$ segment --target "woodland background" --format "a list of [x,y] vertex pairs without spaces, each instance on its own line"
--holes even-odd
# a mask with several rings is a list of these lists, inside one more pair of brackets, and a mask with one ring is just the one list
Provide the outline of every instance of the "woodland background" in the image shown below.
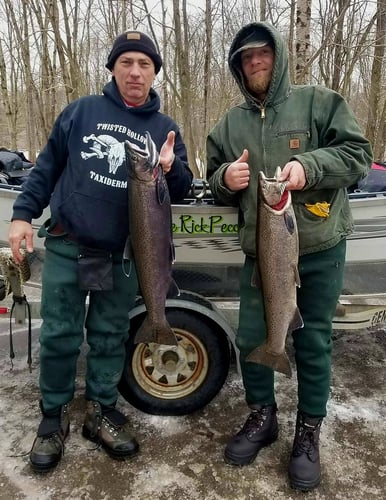
[[241,95],[230,74],[227,61],[229,46],[235,34],[243,25],[253,21],[266,20],[278,28],[286,38],[290,54],[290,70],[292,82],[300,84],[317,83],[340,92],[351,105],[373,147],[375,160],[386,160],[386,0],[201,0],[189,2],[184,0],[2,0],[0,4],[0,147],[27,151],[32,162],[46,141],[56,117],[66,104],[85,94],[99,93],[110,76],[105,64],[115,36],[128,29],[140,29],[155,38],[164,63],[155,83],[156,90],[160,93],[163,111],[171,115],[180,126],[188,149],[190,165],[196,178],[205,177],[205,142],[207,133],[228,108],[241,101]]

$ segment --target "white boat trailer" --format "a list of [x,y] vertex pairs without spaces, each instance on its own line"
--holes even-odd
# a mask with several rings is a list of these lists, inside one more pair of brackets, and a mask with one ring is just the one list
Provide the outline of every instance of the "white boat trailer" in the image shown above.
[[[368,278],[366,270],[358,273],[364,276],[369,289],[378,293],[365,293],[367,289],[357,291],[345,290],[340,298],[333,324],[335,330],[349,330],[374,327],[386,323],[386,192],[374,193],[363,193],[359,192],[350,194],[350,205],[354,216],[355,232],[348,239],[346,267],[356,273],[356,266],[372,266],[372,276],[381,277],[379,286],[373,288],[372,277]],[[187,198],[183,204],[172,206],[173,220],[173,237],[176,250],[176,268],[195,272],[199,279],[209,270],[214,272],[217,265],[225,270],[241,268],[244,258],[237,237],[238,212],[234,207],[217,206],[210,197],[206,197],[206,182],[197,192],[192,185],[191,198]],[[0,186],[0,247],[4,246],[7,236],[13,202],[20,191],[20,187]],[[238,310],[237,292],[233,283],[230,298],[227,292],[205,290],[202,294],[204,299],[225,314],[229,311]],[[21,270],[14,269],[6,271],[0,267],[0,276],[8,273],[9,287],[16,298],[21,289],[16,276]],[[22,308],[16,305],[14,313],[15,321],[22,322],[24,316]],[[43,241],[35,236],[35,247],[38,254],[43,255],[44,251]],[[45,219],[50,216],[47,208],[41,217],[33,225],[36,231]],[[197,293],[197,286],[188,280],[187,286],[179,286],[189,292]],[[39,317],[38,311],[41,304],[31,301],[32,317]],[[224,274],[220,279],[222,283],[220,287],[229,282],[228,275]],[[0,311],[4,318],[8,313],[4,306]],[[35,282],[34,287],[41,286]]]
[[[336,313],[333,320],[333,330],[353,330],[379,327],[386,323],[386,293],[371,293],[367,294],[341,295],[337,306]],[[28,271],[15,264],[12,259],[8,258],[6,262],[1,260],[1,252],[5,250],[0,248],[0,268],[4,281],[7,295],[12,293],[13,297],[12,314],[15,323],[20,324],[24,324],[27,318],[39,319],[40,300],[35,300],[29,301],[24,292],[24,285],[30,285],[34,288],[40,288],[40,284],[35,283],[30,284],[26,278]],[[206,299],[213,303],[215,307],[227,317],[231,313],[235,314],[238,310],[239,306],[239,301],[232,298],[228,300],[217,297],[209,297]],[[0,307],[0,317],[10,317],[11,313],[11,307]],[[175,301],[179,301],[176,297]]]
[[[355,233],[348,238],[346,267],[360,265],[371,265],[376,276],[381,276],[380,285],[374,291],[383,293],[365,293],[345,289],[344,294],[340,298],[333,324],[335,330],[352,330],[374,327],[386,323],[386,276],[382,278],[386,267],[386,192],[374,193],[360,193],[350,193],[350,205],[355,219]],[[173,235],[176,252],[176,268],[195,272],[199,280],[209,268],[212,272],[217,265],[225,269],[241,267],[244,259],[237,237],[238,219],[237,208],[213,205],[213,199],[206,192],[207,186],[205,181],[198,191],[192,185],[191,198],[186,199],[184,204],[173,206]],[[11,209],[13,203],[21,187],[0,186],[0,242],[4,245],[9,226]],[[212,304],[226,315],[228,311],[239,310],[235,287],[230,295],[226,292],[205,290],[202,294]],[[0,275],[8,275],[8,286],[16,298],[21,294],[21,284],[17,282],[22,272],[11,263],[7,271],[0,253]],[[17,322],[22,322],[24,315],[22,305],[15,304],[14,316]],[[49,215],[47,208],[41,217],[33,223],[36,230]],[[35,238],[35,244],[38,253],[43,254],[44,248],[42,239]],[[39,303],[30,301],[33,317],[38,317]],[[189,292],[200,293],[189,280],[186,287],[178,285]],[[371,291],[374,284],[366,271],[361,271]],[[3,317],[10,313],[4,306],[0,311]],[[228,277],[225,273],[221,278],[223,282],[228,282]],[[353,273],[357,273],[354,266]],[[36,283],[32,286],[41,286]]]

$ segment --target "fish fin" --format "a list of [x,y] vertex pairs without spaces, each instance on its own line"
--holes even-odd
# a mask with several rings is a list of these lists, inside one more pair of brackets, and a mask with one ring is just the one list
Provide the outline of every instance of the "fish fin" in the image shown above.
[[292,319],[289,326],[289,331],[293,331],[304,327],[304,322],[300,312],[298,308],[296,308]]
[[132,248],[131,243],[130,235],[128,236],[127,236],[123,253],[123,260],[132,260],[133,256]]
[[292,373],[290,362],[286,352],[284,352],[281,354],[276,354],[272,353],[267,350],[267,343],[264,344],[254,349],[246,358],[246,362],[253,362],[264,365],[273,369],[274,370],[284,374],[289,377],[293,376]]
[[180,296],[180,290],[177,284],[173,278],[171,281],[167,295],[167,298],[171,298]]
[[[132,260],[128,260],[122,259],[122,270],[125,276],[128,278],[130,277],[132,268]],[[126,264],[128,261],[128,272],[126,269]]]
[[161,165],[159,165],[156,167],[158,170],[156,183],[157,197],[158,201],[160,205],[163,205],[169,198],[169,193],[166,179]]
[[299,287],[301,286],[301,283],[299,273],[298,266],[296,265],[294,266],[295,282],[296,286]]
[[259,269],[256,262],[255,261],[251,277],[251,286],[254,287],[261,287],[261,282]]
[[175,247],[172,241],[171,241],[170,245],[171,261],[173,265],[175,261],[176,260],[175,251]]
[[134,342],[135,344],[142,343],[154,343],[168,345],[178,345],[177,339],[172,329],[166,319],[162,323],[155,325],[151,324],[148,316],[146,316],[142,324],[137,332],[135,336]]
[[158,151],[149,131],[145,131],[146,143],[146,150],[150,164],[155,167],[159,162],[159,155]]
[[[126,240],[122,258],[122,268],[123,272],[126,277],[130,277],[131,274],[133,257],[131,244],[130,240],[130,236],[128,236]],[[127,261],[129,264],[128,263],[129,268],[127,272],[126,270],[126,265]]]
[[281,173],[282,171],[280,166],[277,166],[275,172],[274,177],[278,182],[280,181]]
[[126,140],[124,143],[124,149],[125,153],[124,164],[127,170],[128,177],[130,178],[132,175],[133,165],[132,167],[131,154],[130,145],[129,141]]

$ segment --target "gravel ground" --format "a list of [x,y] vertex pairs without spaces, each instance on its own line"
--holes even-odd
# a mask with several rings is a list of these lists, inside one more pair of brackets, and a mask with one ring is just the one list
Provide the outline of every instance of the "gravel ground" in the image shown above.
[[[0,319],[0,426],[2,433],[0,444],[0,499],[60,500],[65,499],[121,500],[128,499],[190,500],[305,499],[360,499],[382,500],[386,498],[386,361],[386,334],[384,329],[346,331],[334,333],[334,363],[329,414],[322,426],[321,436],[322,484],[313,492],[303,493],[292,490],[287,483],[287,465],[293,437],[296,408],[296,380],[277,374],[278,415],[280,428],[279,439],[270,447],[262,450],[254,463],[243,468],[226,465],[222,457],[224,447],[230,434],[236,431],[247,415],[240,376],[232,369],[223,388],[213,401],[197,413],[181,417],[160,417],[142,413],[129,405],[122,397],[118,405],[129,417],[141,447],[140,455],[129,461],[115,461],[80,436],[84,409],[83,397],[85,362],[84,351],[80,354],[76,395],[70,406],[72,428],[63,459],[55,470],[45,475],[36,475],[30,471],[28,456],[40,418],[38,407],[39,392],[38,387],[38,338],[39,320],[33,320],[32,373],[28,370],[26,355],[27,349],[26,325],[13,326],[15,353],[12,370],[9,355],[9,320]],[[289,345],[289,354],[293,360],[293,354]]]

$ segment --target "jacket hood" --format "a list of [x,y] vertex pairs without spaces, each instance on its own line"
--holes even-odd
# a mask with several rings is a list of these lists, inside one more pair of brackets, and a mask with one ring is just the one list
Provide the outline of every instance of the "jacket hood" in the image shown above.
[[250,39],[265,39],[269,40],[274,48],[275,58],[271,81],[267,96],[264,104],[273,106],[280,102],[288,96],[290,89],[290,85],[288,65],[288,52],[286,43],[279,31],[270,24],[263,22],[255,22],[246,25],[238,31],[232,43],[229,51],[228,62],[231,72],[247,102],[253,106],[258,105],[255,99],[246,88],[244,78],[241,69],[241,62],[239,49]]
[[130,110],[130,112],[143,114],[146,113],[151,113],[159,111],[160,107],[160,100],[159,96],[156,91],[152,88],[150,89],[149,96],[148,100],[142,105],[137,107],[132,107],[128,108],[125,104],[120,94],[114,77],[103,87],[103,94],[108,98],[115,102],[115,104],[122,108]]

